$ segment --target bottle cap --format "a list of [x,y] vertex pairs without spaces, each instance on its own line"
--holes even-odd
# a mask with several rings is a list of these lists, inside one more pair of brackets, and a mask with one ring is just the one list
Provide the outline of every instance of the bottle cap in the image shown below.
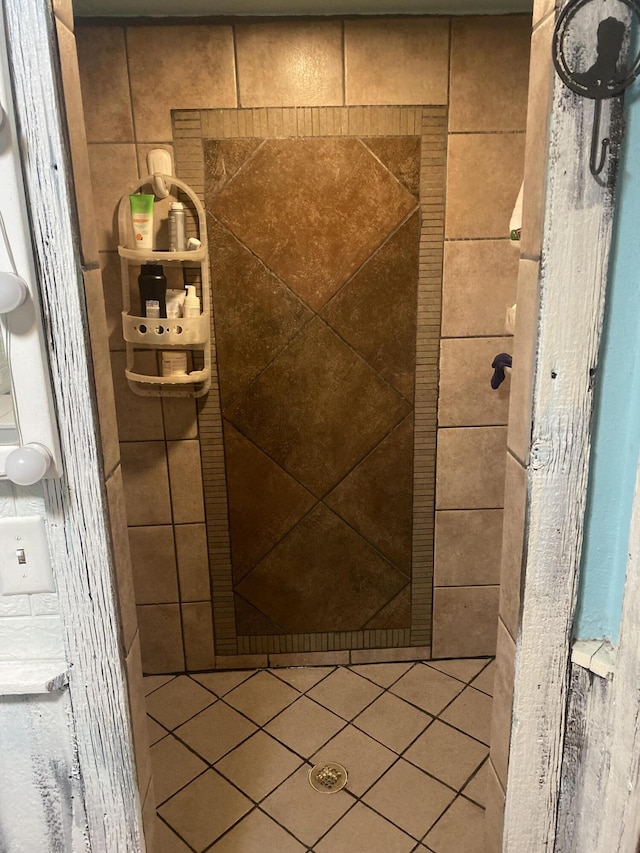
[[184,210],[184,204],[181,202],[176,201],[171,203],[170,208],[172,210]]

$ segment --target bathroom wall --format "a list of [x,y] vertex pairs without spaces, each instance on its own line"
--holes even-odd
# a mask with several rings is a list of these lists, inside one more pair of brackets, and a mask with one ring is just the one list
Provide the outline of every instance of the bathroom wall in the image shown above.
[[[124,346],[120,332],[121,295],[113,216],[118,197],[144,172],[144,156],[150,147],[172,148],[170,109],[249,107],[444,104],[449,106],[449,130],[436,499],[433,654],[438,657],[490,654],[495,650],[509,379],[497,393],[489,389],[492,357],[511,346],[504,330],[505,308],[515,300],[518,255],[507,239],[509,219],[522,178],[530,27],[529,16],[496,17],[271,21],[225,25],[99,25],[78,21],[76,29],[107,320],[134,579],[144,670],[153,673],[213,667],[214,657],[196,409],[195,402],[134,397],[123,379]],[[256,656],[251,665],[267,664],[267,656]]]

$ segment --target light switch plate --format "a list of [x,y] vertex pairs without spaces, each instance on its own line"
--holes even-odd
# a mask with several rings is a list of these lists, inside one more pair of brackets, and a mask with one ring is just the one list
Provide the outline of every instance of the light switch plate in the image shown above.
[[46,533],[44,519],[35,517],[9,517],[0,519],[0,594],[4,595],[31,594],[56,591],[52,570]]

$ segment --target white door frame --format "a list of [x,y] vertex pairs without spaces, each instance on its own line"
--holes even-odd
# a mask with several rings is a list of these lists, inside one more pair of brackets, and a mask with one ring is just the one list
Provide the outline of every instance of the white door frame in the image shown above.
[[[541,279],[541,301],[534,395],[524,602],[517,652],[514,721],[506,802],[504,850],[513,853],[553,851],[558,803],[572,626],[575,605],[589,462],[593,382],[602,322],[614,199],[613,183],[603,188],[591,178],[588,168],[592,104],[572,96],[556,78],[554,88]],[[70,170],[57,89],[53,19],[48,0],[4,0],[18,115],[23,138],[24,175],[31,204],[32,225],[66,477],[45,486],[49,512],[60,519],[57,574],[71,670],[70,689],[93,849],[139,851],[142,844],[124,671],[118,646],[118,630],[97,434],[97,424],[77,241],[73,226]],[[640,559],[640,522],[635,525],[635,566]],[[625,621],[639,617],[627,600]]]
[[39,283],[54,402],[57,412],[63,467],[63,478],[43,481],[53,562],[64,629],[75,742],[84,793],[90,849],[106,853],[137,853],[144,850],[125,674],[119,643],[119,622],[99,440],[99,434],[71,171],[60,88],[54,18],[49,0],[2,0],[6,25],[17,124],[35,260]]

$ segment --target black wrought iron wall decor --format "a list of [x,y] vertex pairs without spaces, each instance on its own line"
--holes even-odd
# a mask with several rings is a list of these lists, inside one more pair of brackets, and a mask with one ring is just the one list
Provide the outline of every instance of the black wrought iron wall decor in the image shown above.
[[631,25],[634,19],[640,25],[640,3],[635,0],[617,0],[631,11],[631,19],[626,21],[610,16],[600,21],[597,28],[596,59],[588,70],[582,71],[570,67],[571,62],[579,63],[580,56],[585,51],[574,51],[571,57],[567,57],[566,40],[577,14],[591,2],[601,3],[601,0],[570,0],[561,13],[556,24],[553,42],[553,60],[557,73],[568,88],[579,95],[594,100],[594,116],[590,157],[590,171],[596,178],[603,170],[611,141],[608,136],[600,141],[601,112],[603,100],[620,96],[640,73],[640,52],[634,54],[633,62],[625,61],[631,36]]

